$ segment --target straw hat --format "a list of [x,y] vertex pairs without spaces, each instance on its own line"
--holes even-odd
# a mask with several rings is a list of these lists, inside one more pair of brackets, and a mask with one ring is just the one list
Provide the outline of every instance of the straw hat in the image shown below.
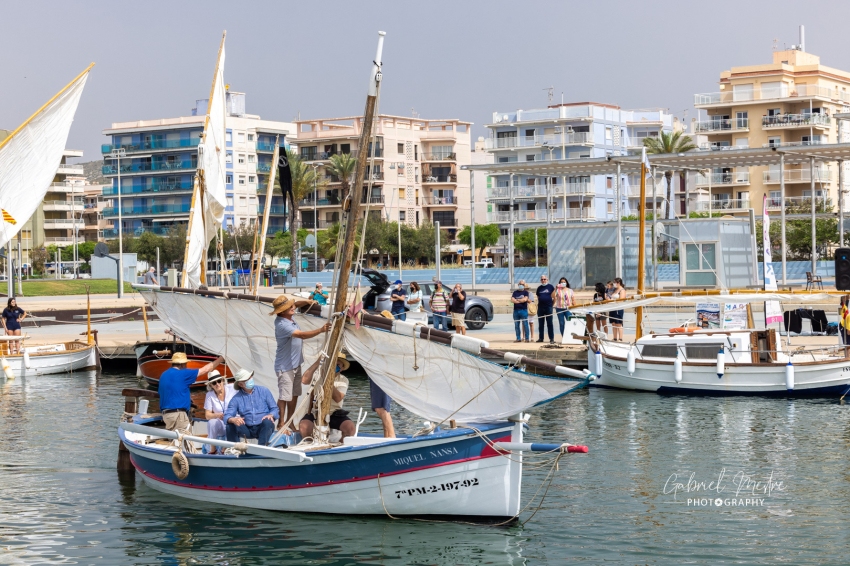
[[391,312],[387,310],[382,310],[384,311],[381,311],[380,315],[387,319],[394,320],[395,318]]
[[341,372],[350,369],[350,361],[349,363],[344,354],[340,353],[337,356],[337,365],[339,365]]
[[208,385],[221,380],[226,380],[226,376],[222,374],[217,370],[213,370],[208,373],[207,381]]
[[188,364],[188,359],[185,353],[181,352],[178,352],[172,355],[170,362],[172,365],[181,364]]
[[273,309],[272,313],[269,314],[273,316],[288,310],[295,305],[295,300],[292,298],[285,295],[280,295],[272,302]]

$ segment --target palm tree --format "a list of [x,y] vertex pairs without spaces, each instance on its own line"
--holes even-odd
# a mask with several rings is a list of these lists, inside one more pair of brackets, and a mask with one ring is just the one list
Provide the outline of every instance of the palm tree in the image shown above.
[[[647,153],[654,154],[676,154],[690,151],[697,148],[690,136],[686,135],[681,131],[670,132],[672,133],[661,132],[659,137],[648,136],[644,138],[644,143]],[[673,170],[666,170],[664,174],[667,185],[667,212],[666,216],[669,220],[673,218],[673,193],[672,182]],[[664,247],[664,259],[669,259],[671,256],[671,250],[672,242],[668,240],[668,245]]]
[[[292,182],[293,203],[290,209],[290,233],[292,237],[292,252],[290,264],[290,269],[293,277],[298,266],[296,261],[298,246],[297,230],[299,225],[297,221],[300,201],[306,198],[316,190],[325,188],[325,180],[318,180],[317,170],[303,161],[299,155],[292,151],[286,150],[290,166]],[[313,222],[317,222],[316,217]]]
[[326,173],[338,178],[342,185],[342,191],[343,201],[349,191],[351,182],[356,168],[357,161],[349,154],[337,154],[330,157],[330,162],[326,167]]

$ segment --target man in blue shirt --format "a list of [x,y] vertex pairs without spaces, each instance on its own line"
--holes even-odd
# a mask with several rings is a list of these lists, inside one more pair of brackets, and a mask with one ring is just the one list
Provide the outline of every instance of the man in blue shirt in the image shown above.
[[390,299],[391,298],[392,303],[391,308],[391,314],[393,314],[394,318],[398,320],[406,321],[406,315],[405,306],[407,298],[407,293],[403,287],[403,284],[401,280],[396,280],[394,284],[396,287],[392,290]]
[[553,302],[554,287],[549,283],[547,275],[541,275],[541,284],[537,287],[536,292],[538,303],[538,308],[539,338],[536,342],[543,342],[545,337],[544,324],[548,328],[548,332],[550,344],[554,344]]
[[192,423],[188,415],[191,409],[190,386],[195,383],[199,375],[205,375],[225,361],[221,355],[215,360],[198,369],[187,369],[188,359],[184,352],[176,352],[171,359],[171,368],[162,373],[159,382],[160,407],[167,430],[187,431]]
[[225,412],[224,419],[226,423],[226,437],[228,441],[237,442],[240,437],[251,438],[256,438],[259,445],[267,445],[274,430],[274,421],[280,417],[279,409],[270,390],[262,386],[254,384],[253,376],[254,372],[242,368],[234,375],[235,381],[234,386],[237,392],[231,400]]

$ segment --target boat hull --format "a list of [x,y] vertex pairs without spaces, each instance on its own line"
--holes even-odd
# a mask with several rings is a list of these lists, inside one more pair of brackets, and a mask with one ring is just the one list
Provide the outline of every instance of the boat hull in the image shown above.
[[636,360],[634,373],[628,374],[626,358],[602,355],[603,371],[592,385],[596,386],[677,394],[746,395],[775,395],[812,396],[840,394],[850,386],[850,360],[798,364],[794,365],[794,389],[786,389],[785,366],[781,364],[726,364],[723,376],[718,378],[715,363],[684,363],[682,369],[682,382],[676,383],[673,365],[669,363]]
[[96,346],[74,342],[63,344],[67,348],[63,351],[38,353],[34,350],[50,346],[28,346],[24,347],[29,351],[29,364],[23,355],[5,355],[5,358],[16,377],[24,377],[41,375],[60,374],[97,367],[97,353]]
[[[140,374],[152,386],[157,387],[162,373],[171,367],[170,358],[174,351],[186,352],[188,360],[187,369],[198,369],[215,360],[218,356],[186,342],[161,341],[163,342],[141,342],[136,344],[135,351]],[[205,374],[200,376],[190,388],[194,389],[205,388],[207,378]],[[218,370],[228,377],[232,377],[232,371],[224,364]],[[167,355],[153,353],[167,351]]]
[[[133,436],[120,431],[122,440],[130,452],[131,461],[147,485],[166,494],[227,505],[282,511],[369,515],[422,515],[512,517],[518,513],[521,487],[521,454],[506,456],[497,453],[470,428],[380,444],[310,452],[313,461],[300,463],[252,456],[233,457],[227,456],[188,455],[190,474],[182,481],[171,470],[172,451],[141,446],[128,438]],[[490,441],[522,439],[521,425],[479,425]]]

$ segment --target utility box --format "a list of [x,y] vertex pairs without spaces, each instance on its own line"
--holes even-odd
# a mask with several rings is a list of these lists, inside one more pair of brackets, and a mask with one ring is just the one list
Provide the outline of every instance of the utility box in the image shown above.
[[[118,264],[116,260],[109,257],[101,257],[91,256],[92,279],[110,279],[117,280],[118,276]],[[132,283],[136,281],[137,265],[137,253],[125,253],[123,256],[123,265],[124,269],[123,278],[125,282]],[[117,260],[117,253],[113,255]]]

